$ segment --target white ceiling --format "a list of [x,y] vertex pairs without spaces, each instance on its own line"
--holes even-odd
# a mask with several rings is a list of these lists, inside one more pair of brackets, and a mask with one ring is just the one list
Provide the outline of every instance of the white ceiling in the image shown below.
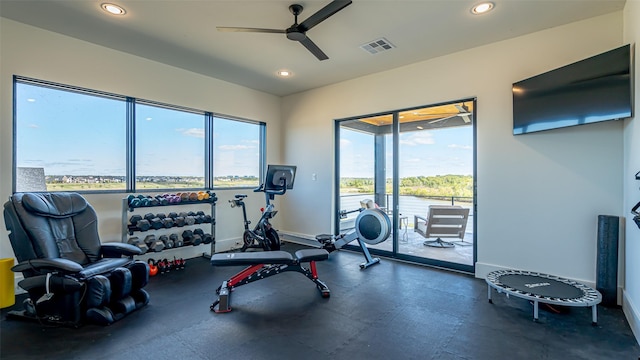
[[[331,1],[327,0],[236,0],[232,1],[204,0],[195,1],[107,0],[125,7],[127,14],[120,17],[110,16],[100,9],[101,0],[65,0],[49,1],[0,0],[0,16],[142,57],[272,94],[282,96],[390,69],[463,50],[623,9],[625,0],[494,0],[495,10],[480,16],[470,14],[470,8],[481,0],[354,0],[352,4],[308,31],[306,35],[328,55],[329,60],[319,61],[299,43],[288,40],[283,34],[271,34],[217,31],[215,26],[229,26],[285,29],[293,24],[293,17],[288,8],[294,2],[305,7],[298,20],[303,21]],[[397,48],[374,55],[360,49],[361,45],[381,37],[388,39]],[[290,70],[294,75],[287,79],[278,78],[275,73],[281,69]]]

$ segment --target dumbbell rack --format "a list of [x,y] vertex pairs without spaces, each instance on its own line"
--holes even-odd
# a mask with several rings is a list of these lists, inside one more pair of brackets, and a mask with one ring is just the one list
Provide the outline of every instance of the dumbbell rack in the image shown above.
[[[180,233],[186,230],[192,230],[210,225],[211,229],[210,233],[213,237],[213,241],[210,244],[210,253],[203,252],[203,256],[208,257],[215,253],[215,226],[216,222],[215,215],[215,207],[217,199],[215,194],[207,200],[185,201],[164,205],[159,204],[157,205],[137,207],[130,207],[127,198],[122,199],[122,242],[127,243],[130,236],[139,233],[144,236],[150,234],[157,234],[159,235],[179,232]],[[129,220],[132,215],[137,214],[142,215],[149,212],[158,212],[162,209],[179,209],[177,208],[197,209],[201,210],[206,208],[211,218],[211,222],[197,224],[178,226],[175,224],[170,228],[150,229],[143,232],[135,226],[131,225]],[[165,249],[161,251],[168,251],[192,246],[186,245],[181,247],[176,247]],[[206,244],[202,243],[196,247],[199,247]],[[151,251],[146,254],[154,254]]]

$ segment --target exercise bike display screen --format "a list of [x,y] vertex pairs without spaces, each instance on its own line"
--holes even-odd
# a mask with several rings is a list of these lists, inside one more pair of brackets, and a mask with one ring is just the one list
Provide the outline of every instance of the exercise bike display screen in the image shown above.
[[268,165],[265,182],[265,190],[282,190],[285,182],[286,184],[286,188],[289,190],[293,188],[294,180],[295,180],[296,166],[280,165]]

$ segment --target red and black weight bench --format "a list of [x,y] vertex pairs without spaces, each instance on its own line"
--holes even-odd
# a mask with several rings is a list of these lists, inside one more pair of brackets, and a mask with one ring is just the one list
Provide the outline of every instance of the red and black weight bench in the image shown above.
[[[303,249],[296,251],[293,255],[285,251],[250,252],[238,253],[228,253],[214,254],[211,258],[211,265],[216,266],[228,266],[249,265],[245,269],[234,275],[229,279],[224,281],[216,291],[218,298],[209,308],[216,313],[231,311],[230,302],[230,294],[236,287],[289,271],[295,271],[301,273],[315,283],[323,298],[330,298],[330,291],[326,284],[318,279],[316,266],[315,262],[328,259],[328,252],[323,249]],[[309,262],[309,270],[301,264]]]

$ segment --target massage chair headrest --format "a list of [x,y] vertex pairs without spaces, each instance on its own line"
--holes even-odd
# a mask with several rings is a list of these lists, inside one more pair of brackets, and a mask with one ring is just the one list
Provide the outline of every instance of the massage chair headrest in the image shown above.
[[80,195],[76,193],[61,192],[57,193],[25,193],[22,198],[22,204],[27,211],[42,216],[54,218],[64,218],[73,216],[84,211],[88,205],[85,199]]

